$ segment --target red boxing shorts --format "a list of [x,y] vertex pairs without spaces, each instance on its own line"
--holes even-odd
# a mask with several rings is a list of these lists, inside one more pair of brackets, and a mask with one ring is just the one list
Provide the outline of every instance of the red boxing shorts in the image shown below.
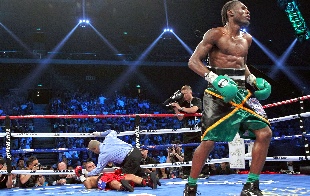
[[107,189],[109,189],[108,185],[107,187],[106,185],[112,181],[115,180],[120,182],[120,180],[125,178],[125,175],[122,175],[110,172],[105,173],[101,174],[98,178],[98,188],[102,190]]

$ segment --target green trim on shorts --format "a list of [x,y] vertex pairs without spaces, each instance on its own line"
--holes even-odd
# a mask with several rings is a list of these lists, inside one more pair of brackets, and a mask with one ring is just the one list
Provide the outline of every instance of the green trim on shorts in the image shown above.
[[[268,120],[248,108],[244,108],[243,104],[250,98],[251,94],[248,90],[244,89],[239,89],[238,93],[235,99],[230,102],[231,106],[232,105],[236,107],[228,114],[220,119],[212,125],[207,128],[202,136],[202,140],[225,141],[229,142],[233,140],[238,131],[240,135],[243,138],[251,139],[255,139],[255,135],[252,131],[261,129],[269,126]],[[210,88],[206,90],[206,92],[218,98],[222,98],[215,89]]]

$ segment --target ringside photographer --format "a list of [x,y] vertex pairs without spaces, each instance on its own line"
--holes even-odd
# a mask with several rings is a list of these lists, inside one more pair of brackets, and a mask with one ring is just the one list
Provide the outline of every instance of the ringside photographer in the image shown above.
[[[188,85],[184,85],[181,89],[181,91],[177,91],[174,95],[176,96],[173,96],[180,99],[174,99],[174,101],[169,104],[173,109],[176,114],[185,113],[191,114],[196,113],[201,113],[202,111],[202,102],[200,98],[196,97],[193,96],[192,88]],[[181,121],[183,121],[183,127],[188,128],[194,129],[198,129],[198,123],[201,119],[198,117],[191,117],[177,116],[177,118]],[[184,144],[193,143],[200,143],[201,141],[201,131],[197,132],[191,132],[183,133],[183,142]],[[195,147],[184,147],[184,160],[185,162],[190,161],[192,160],[193,154]],[[190,171],[190,167],[183,167],[183,178],[187,178],[189,175]],[[181,92],[181,95],[177,94],[177,92]],[[206,176],[207,172],[207,170],[205,174]]]
[[[167,148],[167,156],[166,163],[184,162],[184,154],[182,153],[182,149],[179,144],[181,143],[181,142],[177,140],[177,141],[172,142],[174,145]],[[170,178],[174,178],[181,177],[183,172],[183,168],[177,167],[169,167],[171,168],[166,168],[166,173],[168,174]]]

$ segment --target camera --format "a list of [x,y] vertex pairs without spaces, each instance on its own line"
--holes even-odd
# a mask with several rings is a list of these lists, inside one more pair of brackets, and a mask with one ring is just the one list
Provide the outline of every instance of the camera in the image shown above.
[[182,94],[180,90],[177,90],[174,94],[167,99],[163,104],[167,106],[170,106],[170,103],[175,102],[179,102],[182,98],[183,100],[184,95]]
[[173,152],[172,154],[173,150],[174,147],[171,146],[167,148],[167,150],[171,158],[173,156]]
[[41,164],[39,163],[33,166],[37,167],[37,169],[41,170]]

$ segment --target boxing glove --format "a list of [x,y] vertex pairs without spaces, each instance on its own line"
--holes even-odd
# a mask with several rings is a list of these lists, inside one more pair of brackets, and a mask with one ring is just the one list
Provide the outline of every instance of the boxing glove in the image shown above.
[[86,179],[88,172],[80,166],[77,166],[75,169],[75,173],[78,178],[79,178],[81,182],[84,182]]
[[75,173],[77,177],[81,177],[79,176],[83,175],[83,170],[82,166],[77,166],[75,169]]
[[238,91],[237,85],[232,79],[227,76],[219,75],[219,76],[211,71],[207,74],[206,72],[205,77],[205,79],[213,85],[214,87],[223,97],[224,102],[228,102],[232,100],[236,95]]
[[252,74],[248,76],[246,81],[255,89],[254,96],[259,100],[264,100],[268,98],[270,96],[271,92],[271,86],[265,79],[261,78],[257,78]]

